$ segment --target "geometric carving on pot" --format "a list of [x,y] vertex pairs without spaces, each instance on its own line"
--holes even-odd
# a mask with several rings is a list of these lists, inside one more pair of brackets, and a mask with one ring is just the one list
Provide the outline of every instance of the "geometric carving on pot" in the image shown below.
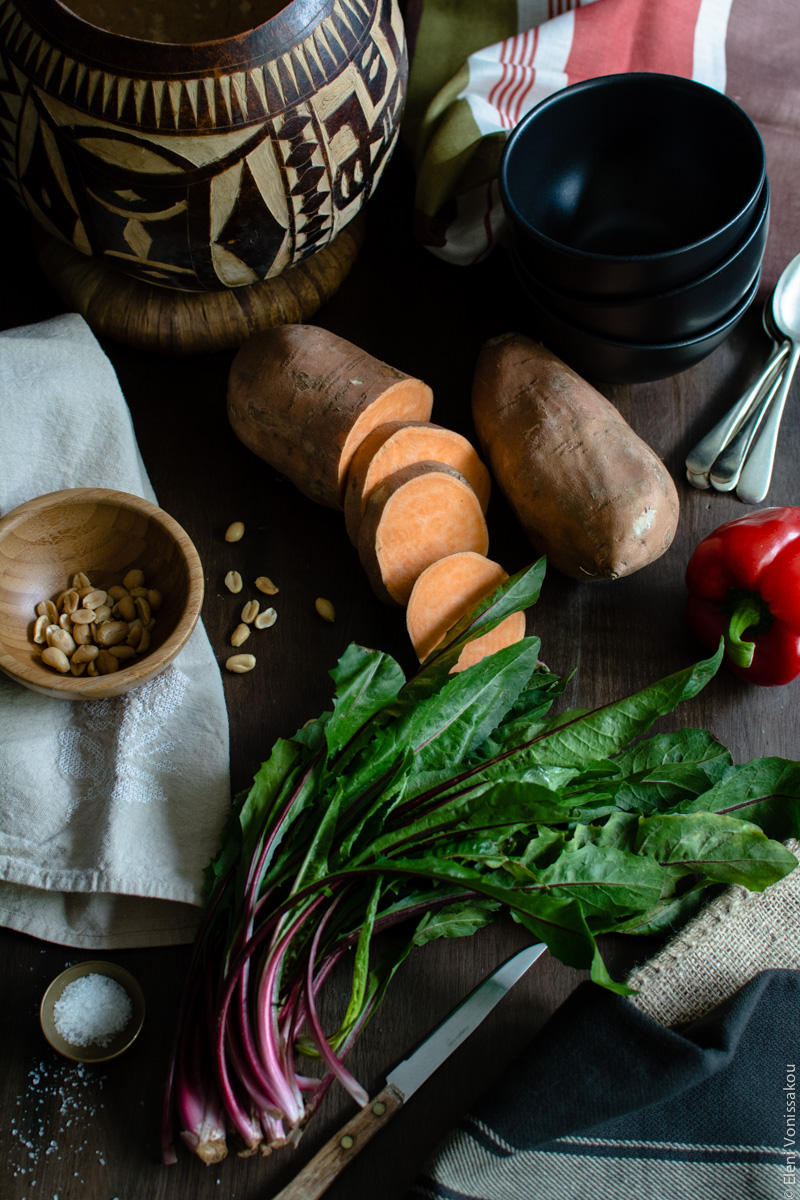
[[[396,143],[405,95],[407,64],[404,31],[396,0],[319,0],[315,19],[292,3],[264,27],[229,42],[239,56],[205,67],[199,57],[169,73],[147,59],[148,44],[101,34],[108,55],[143,46],[136,62],[105,61],[60,44],[46,27],[46,17],[56,0],[0,0],[0,170],[40,225],[81,251],[149,282],[192,291],[241,286],[271,277],[326,245],[355,216],[376,185]],[[263,40],[275,27],[283,39]],[[182,46],[172,47],[179,63]],[[166,47],[150,46],[153,56]]]

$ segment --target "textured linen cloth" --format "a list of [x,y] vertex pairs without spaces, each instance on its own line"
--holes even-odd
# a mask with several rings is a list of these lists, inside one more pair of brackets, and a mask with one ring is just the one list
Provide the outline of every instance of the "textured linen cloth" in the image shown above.
[[505,223],[497,183],[500,158],[509,133],[528,111],[549,95],[570,84],[601,75],[637,71],[661,72],[692,78],[732,97],[754,121],[764,141],[771,189],[771,222],[762,275],[762,290],[772,286],[785,263],[797,254],[800,238],[800,71],[800,22],[796,0],[492,0],[408,0],[407,23],[413,53],[408,100],[401,135],[413,156],[417,175],[415,213],[417,236],[437,255],[462,266],[478,261],[504,239]]
[[409,1194],[419,1200],[627,1200],[797,1200],[796,1084],[800,1046],[800,971],[762,972],[708,1015],[674,1030],[663,1027],[625,999],[584,983],[562,1005],[502,1080],[439,1146]]
[[[218,666],[201,622],[173,665],[155,679],[125,695],[97,701],[63,701],[41,695],[0,674],[0,924],[52,942],[92,949],[178,944],[192,941],[202,898],[203,870],[216,850],[230,801],[227,713]],[[38,495],[77,486],[108,487],[156,500],[137,446],[130,415],[113,368],[82,317],[72,314],[0,334],[0,514]]]

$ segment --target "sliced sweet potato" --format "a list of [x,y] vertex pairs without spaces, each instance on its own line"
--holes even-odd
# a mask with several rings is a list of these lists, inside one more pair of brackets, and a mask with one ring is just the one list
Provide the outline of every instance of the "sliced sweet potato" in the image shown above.
[[472,393],[473,418],[480,446],[497,483],[531,543],[560,572],[580,580],[617,579],[654,562],[672,544],[679,518],[679,499],[669,471],[650,446],[639,437],[611,402],[545,347],[520,334],[509,333],[486,342],[479,353]]
[[392,421],[374,428],[362,441],[353,455],[348,472],[344,503],[345,521],[348,534],[353,544],[357,544],[359,527],[367,499],[379,482],[401,468],[422,461],[439,461],[455,467],[471,484],[485,514],[488,504],[491,486],[489,473],[470,441],[460,434],[434,423],[421,421]]
[[359,531],[358,552],[370,583],[377,596],[387,604],[405,606],[415,582],[424,569],[437,560],[461,550],[473,550],[484,556],[488,549],[488,533],[483,511],[475,493],[463,475],[448,464],[426,461],[404,467],[380,483],[372,493],[367,503]]
[[281,325],[255,335],[242,344],[233,361],[228,379],[228,416],[234,432],[246,446],[294,483],[305,495],[329,507],[342,509],[347,471],[352,455],[365,436],[376,426],[395,420],[429,420],[434,399],[429,385],[377,359],[351,343],[318,326]]
[[[409,636],[420,663],[424,661],[461,617],[508,578],[507,572],[498,563],[472,551],[463,551],[438,560],[425,569],[416,580],[407,605],[406,620]],[[525,636],[526,620],[523,611],[512,614],[493,629],[469,642],[465,647],[452,671],[458,672],[500,649],[518,642]]]

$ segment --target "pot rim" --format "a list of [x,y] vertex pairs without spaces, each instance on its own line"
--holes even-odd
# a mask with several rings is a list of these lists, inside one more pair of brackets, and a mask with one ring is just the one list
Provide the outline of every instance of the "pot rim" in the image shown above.
[[[14,0],[17,10],[37,33],[55,42],[78,60],[89,65],[146,78],[179,76],[188,78],[216,73],[229,74],[246,69],[256,63],[277,58],[304,40],[319,22],[333,16],[339,0],[289,0],[281,10],[260,24],[230,36],[199,42],[163,42],[136,38],[106,30],[76,13],[62,0]],[[372,24],[374,14],[372,10],[368,16],[361,14],[361,29],[356,37],[359,44]],[[353,23],[357,23],[357,16],[348,5],[347,14]],[[360,0],[360,6],[374,8],[373,0]]]

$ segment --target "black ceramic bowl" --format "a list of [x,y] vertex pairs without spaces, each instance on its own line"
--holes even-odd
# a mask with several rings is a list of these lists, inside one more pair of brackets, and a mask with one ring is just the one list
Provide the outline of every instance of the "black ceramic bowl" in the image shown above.
[[709,272],[677,288],[634,298],[596,297],[561,292],[545,285],[520,261],[519,272],[527,291],[553,314],[602,337],[643,342],[682,340],[703,332],[725,318],[749,290],[761,267],[769,226],[769,183],[765,178],[761,199],[748,231],[732,252]]
[[519,266],[515,263],[525,305],[524,331],[536,337],[578,373],[589,379],[624,384],[654,381],[675,375],[699,363],[725,340],[755,298],[760,280],[760,270],[747,291],[730,312],[715,324],[692,336],[672,341],[646,342],[606,338],[571,323],[542,306],[536,297],[527,291]]
[[734,101],[710,87],[681,77],[654,73],[629,73],[596,77],[558,91],[537,105],[517,126],[506,143],[500,169],[501,198],[522,259],[540,280],[561,291],[623,296],[672,289],[702,275],[732,251],[745,234],[758,205],[766,175],[764,147],[754,123]]

